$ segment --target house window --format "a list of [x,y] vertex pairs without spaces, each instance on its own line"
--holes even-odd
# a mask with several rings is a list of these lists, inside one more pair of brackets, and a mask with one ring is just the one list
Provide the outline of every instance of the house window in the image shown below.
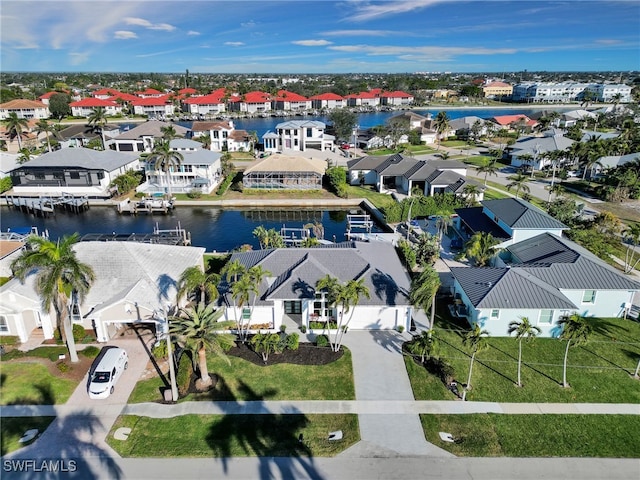
[[593,304],[595,303],[596,291],[594,290],[585,290],[584,295],[583,293],[582,303],[586,303]]
[[7,332],[9,331],[7,318],[5,316],[1,315],[0,316],[0,332]]
[[285,314],[301,314],[302,310],[302,302],[298,301],[285,301],[284,304]]
[[539,323],[550,324],[552,323],[554,311],[552,310],[541,310],[540,313]]
[[500,311],[499,309],[492,309],[490,315],[490,320],[495,320],[499,319]]
[[70,172],[70,178],[73,179],[79,179],[80,177],[80,173],[78,172]]
[[307,128],[306,131],[306,135],[307,137],[311,137],[313,136],[313,132],[312,128]]

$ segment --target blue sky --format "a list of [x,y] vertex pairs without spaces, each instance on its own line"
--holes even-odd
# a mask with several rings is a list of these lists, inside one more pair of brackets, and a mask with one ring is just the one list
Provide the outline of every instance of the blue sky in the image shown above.
[[183,72],[226,73],[341,73],[364,72],[393,73],[425,71],[475,72],[482,71],[507,72],[526,70],[569,71],[640,70],[640,4],[637,0],[615,1],[582,0],[556,1],[483,1],[431,0],[359,1],[302,0],[276,1],[107,1],[1,1],[0,8],[1,69],[7,71]]

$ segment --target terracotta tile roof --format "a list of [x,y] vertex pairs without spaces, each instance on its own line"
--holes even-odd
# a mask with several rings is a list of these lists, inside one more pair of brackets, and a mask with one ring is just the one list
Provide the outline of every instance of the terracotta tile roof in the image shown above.
[[75,102],[69,103],[70,107],[103,107],[116,106],[119,105],[115,102],[110,100],[105,100],[96,98],[92,98],[88,97],[90,98],[85,98]]
[[155,89],[149,88],[147,90],[135,92],[137,96],[138,95],[159,95],[163,93]]
[[245,103],[263,103],[270,102],[272,98],[270,94],[263,92],[259,91],[247,92],[244,96],[238,97],[238,101],[242,101]]
[[178,91],[178,94],[184,95],[188,95],[188,94],[192,95],[197,93],[197,90],[193,88],[183,88]]
[[54,95],[60,93],[69,94],[69,92],[67,91],[61,91],[63,92],[57,91],[51,91],[44,94],[39,97],[40,100],[47,99],[48,99]]
[[487,87],[510,87],[512,86],[508,84],[503,82],[495,81],[496,82],[492,82],[485,85],[485,89]]
[[5,103],[0,104],[0,109],[45,109],[48,107],[41,102],[25,99],[15,99]]
[[126,93],[118,92],[118,94],[112,96],[106,99],[107,100],[116,101],[118,98],[122,100],[127,102],[131,102],[139,99],[140,98],[136,96],[131,94]]
[[222,99],[223,99],[226,94],[226,90],[221,88],[203,96],[197,96],[186,98],[183,103],[188,104],[204,105],[219,104],[224,103]]
[[392,98],[409,98],[414,96],[410,94],[402,91],[393,91],[391,92],[384,92],[380,95],[381,97]]
[[192,124],[191,130],[195,132],[203,131],[216,130],[232,130],[233,128],[229,121],[218,121],[210,122],[198,121],[194,121]]
[[277,97],[273,100],[280,101],[284,101],[295,102],[305,101],[309,100],[305,97],[296,93],[284,90],[278,90]]
[[344,100],[345,97],[343,97],[337,94],[330,92],[329,92],[321,94],[310,97],[311,100]]
[[170,102],[169,95],[164,95],[160,97],[136,98],[130,102],[135,106],[148,106],[161,105],[165,105]]
[[[500,125],[507,126],[513,123],[523,120],[525,121],[527,125],[533,120],[529,119],[530,118],[523,114],[516,114],[512,115],[507,115],[497,116],[493,117],[494,121]],[[538,122],[533,121],[535,123]]]
[[102,96],[107,95],[112,96],[116,96],[122,93],[117,90],[110,88],[103,88],[92,92],[92,96]]

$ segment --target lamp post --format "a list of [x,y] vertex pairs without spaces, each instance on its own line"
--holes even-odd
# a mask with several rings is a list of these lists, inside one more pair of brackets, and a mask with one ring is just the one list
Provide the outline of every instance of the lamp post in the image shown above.
[[169,376],[171,389],[172,399],[174,402],[178,400],[178,392],[176,382],[175,368],[173,354],[172,344],[170,336],[169,327],[169,321],[168,316],[165,312],[161,312],[161,316],[160,320],[164,320],[162,324],[163,335],[166,335],[167,348],[167,352],[169,364]]
[[414,199],[415,201],[415,197],[412,197],[411,199],[410,206],[408,211],[407,224],[407,232],[406,239],[409,240],[409,236],[411,228],[411,222],[410,224],[411,218],[411,211],[413,204]]

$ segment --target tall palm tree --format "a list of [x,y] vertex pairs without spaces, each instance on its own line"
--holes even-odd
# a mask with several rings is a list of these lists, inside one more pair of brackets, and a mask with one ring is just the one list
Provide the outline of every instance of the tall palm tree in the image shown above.
[[208,350],[217,356],[227,360],[225,351],[234,345],[235,338],[232,334],[219,332],[228,327],[230,322],[218,322],[224,312],[224,307],[214,311],[213,305],[198,304],[193,308],[179,310],[179,315],[170,317],[170,333],[176,336],[179,342],[183,343],[198,355],[198,366],[200,377],[197,384],[197,388],[204,389],[210,386],[212,381],[208,371],[206,354]]
[[169,142],[177,136],[177,133],[173,125],[166,125],[168,126],[161,127],[162,137],[165,140]]
[[436,337],[431,334],[431,331],[423,331],[419,336],[415,336],[407,345],[407,350],[414,355],[420,355],[422,364],[424,364],[425,360],[432,357],[437,358],[439,355],[439,343]]
[[[253,298],[251,308],[251,316],[253,313],[260,290],[260,286],[263,280],[268,277],[272,275],[270,271],[266,270],[260,265],[255,265],[247,270],[247,276],[252,287],[249,291],[253,293]],[[246,338],[248,334],[248,330],[250,325],[250,319],[248,320],[245,326],[244,338]]]
[[480,190],[478,186],[474,184],[468,183],[463,188],[463,192],[464,196],[465,204],[470,207],[474,205],[479,194]]
[[54,132],[53,126],[45,119],[41,119],[35,124],[36,132],[39,136],[40,133],[45,133],[48,150],[48,152],[52,152],[49,134]]
[[621,231],[623,236],[628,242],[625,258],[625,273],[631,273],[640,260],[640,256],[635,262],[634,259],[636,248],[640,243],[640,223],[636,223],[629,225],[625,230]]
[[181,298],[192,293],[197,293],[199,297],[199,303],[202,304],[213,302],[218,298],[219,294],[217,286],[220,282],[220,275],[213,273],[207,273],[197,266],[193,266],[185,269],[180,276],[178,283],[178,303]]
[[517,173],[506,178],[511,181],[506,186],[509,191],[513,188],[517,189],[516,190],[516,198],[518,198],[520,191],[527,193],[531,190],[526,184],[530,181],[530,177],[527,176],[521,173]]
[[533,173],[534,168],[533,164],[535,160],[533,155],[529,153],[525,153],[518,156],[518,159],[522,162],[530,167],[533,175]]
[[171,186],[171,170],[179,168],[184,160],[184,156],[180,153],[171,149],[169,141],[161,140],[156,142],[152,151],[148,158],[148,162],[153,163],[155,171],[159,170],[165,173],[168,191],[167,192],[169,197],[172,197]]
[[27,147],[23,147],[18,150],[19,155],[16,159],[16,163],[21,164],[27,163],[28,162],[32,159],[33,155],[31,150]]
[[96,107],[89,116],[87,120],[88,125],[94,128],[99,129],[101,137],[102,145],[103,150],[106,150],[106,140],[104,134],[104,129],[108,122],[106,111],[103,107]]
[[586,318],[574,312],[572,315],[563,318],[558,322],[562,327],[562,331],[559,337],[562,340],[566,340],[567,344],[564,357],[563,368],[563,387],[567,388],[570,386],[567,381],[566,373],[567,367],[567,361],[569,349],[571,345],[576,346],[582,345],[587,343],[593,330]]
[[438,149],[440,145],[442,135],[449,130],[450,122],[447,113],[444,111],[440,111],[436,116],[433,123],[433,126],[437,134],[436,139],[437,137]]
[[71,361],[78,362],[78,358],[73,337],[71,320],[69,314],[70,307],[69,302],[71,296],[75,297],[80,305],[83,301],[95,278],[95,274],[90,266],[79,261],[73,248],[74,244],[80,240],[77,233],[54,242],[39,236],[30,236],[27,241],[28,249],[12,262],[11,268],[16,277],[23,283],[29,274],[35,270],[35,290],[41,298],[43,309],[55,311],[57,324],[62,337],[67,345]]
[[538,335],[542,332],[539,327],[532,325],[528,317],[524,316],[521,316],[519,321],[515,320],[509,323],[508,330],[508,334],[511,335],[515,333],[515,338],[518,342],[519,346],[518,364],[517,377],[517,386],[522,387],[521,378],[521,374],[522,344],[523,340],[528,342],[533,340]]
[[432,268],[426,267],[419,275],[412,280],[409,298],[411,303],[426,313],[430,306],[431,308],[430,322],[429,329],[429,336],[432,334],[434,326],[436,303],[436,294],[441,285],[441,281],[438,273]]
[[487,232],[479,231],[474,233],[470,239],[465,243],[465,255],[474,260],[475,265],[480,267],[488,265],[493,257],[499,252],[496,246],[500,242],[489,233]]
[[476,167],[476,171],[480,174],[484,174],[484,185],[487,186],[487,179],[488,175],[498,176],[499,167],[495,158],[491,159],[487,158],[482,164]]
[[262,225],[260,225],[253,230],[253,236],[257,238],[260,244],[261,249],[267,249],[269,245],[269,237],[268,230]]
[[471,387],[472,371],[475,358],[477,353],[487,348],[488,346],[485,337],[489,335],[487,331],[481,329],[480,325],[476,324],[475,327],[466,334],[463,339],[463,345],[471,350],[472,353],[467,383],[463,391],[462,400],[465,401],[467,392]]
[[[246,273],[247,269],[237,258],[236,260],[229,262],[222,268],[221,273],[225,278],[227,283],[229,286],[228,290],[233,301],[233,308],[237,329],[240,330],[240,319],[238,318],[238,314],[235,302],[236,300],[234,294],[234,286],[242,276]],[[238,289],[236,287],[235,292],[237,293]]]
[[[370,299],[370,293],[368,288],[364,283],[364,277],[357,280],[349,280],[346,284],[341,286],[337,293],[336,301],[340,306],[340,311],[334,347],[334,351],[338,352],[341,346],[345,331],[348,327],[353,315],[356,306],[359,302],[361,295]],[[351,313],[348,319],[345,323],[344,317],[351,309]]]
[[22,136],[28,129],[28,123],[27,119],[18,117],[17,113],[11,111],[5,121],[8,135],[10,139],[17,138],[18,142],[18,148],[22,150]]
[[[245,274],[231,286],[231,295],[234,302],[234,310],[239,310],[239,316],[236,311],[236,327],[240,335],[241,339],[244,343],[245,339],[243,332],[245,329],[244,306],[248,304],[252,294],[257,297],[259,290],[248,274]],[[246,329],[248,330],[248,324],[250,324],[251,311],[249,308],[249,318],[247,318],[247,325]]]

